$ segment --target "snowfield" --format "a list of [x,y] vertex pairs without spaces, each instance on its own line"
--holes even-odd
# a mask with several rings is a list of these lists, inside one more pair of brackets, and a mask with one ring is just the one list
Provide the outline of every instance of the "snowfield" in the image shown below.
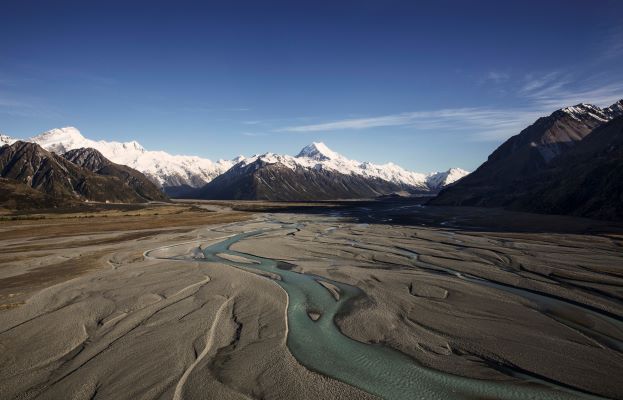
[[[38,144],[47,150],[62,154],[70,150],[89,147],[97,150],[110,160],[118,164],[126,165],[143,173],[160,187],[172,187],[186,185],[193,187],[201,187],[237,164],[247,165],[259,159],[266,163],[280,163],[291,169],[302,168],[319,169],[369,178],[376,178],[398,184],[408,185],[418,189],[435,191],[458,180],[469,173],[459,168],[452,168],[446,171],[425,174],[406,170],[394,163],[378,164],[353,160],[333,151],[322,142],[315,142],[305,147],[295,156],[267,153],[249,157],[239,156],[231,160],[214,161],[196,156],[172,155],[163,151],[151,151],[146,149],[137,142],[96,141],[86,138],[73,126],[48,131],[27,140]],[[18,140],[5,135],[0,135],[0,144],[10,144]]]
[[291,169],[295,169],[299,167],[313,169],[322,169],[345,174],[356,175],[368,178],[377,178],[394,183],[407,185],[424,190],[435,190],[452,183],[470,173],[459,168],[452,168],[446,171],[427,174],[409,171],[393,163],[379,165],[368,162],[361,162],[349,159],[331,150],[323,142],[314,142],[301,150],[297,156],[282,155],[271,153],[258,155],[242,160],[243,165],[247,165],[259,160],[270,164],[275,163],[280,163]]
[[96,141],[85,138],[78,129],[71,127],[66,127],[45,132],[28,140],[40,145],[47,150],[61,154],[67,151],[79,148],[90,147],[99,151],[107,158],[116,163],[129,166],[143,173],[161,187],[187,185],[194,187],[202,186],[230,168],[236,160],[220,160],[216,162],[196,156],[172,155],[163,151],[148,151],[136,141],[132,141],[123,143],[119,142]]

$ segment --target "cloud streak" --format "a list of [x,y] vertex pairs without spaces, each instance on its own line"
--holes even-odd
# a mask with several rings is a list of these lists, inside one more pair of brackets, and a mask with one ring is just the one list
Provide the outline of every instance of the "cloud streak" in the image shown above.
[[623,97],[623,81],[611,82],[599,85],[589,85],[585,84],[574,88],[572,86],[572,80],[567,78],[560,79],[551,81],[541,86],[525,91],[524,95],[533,102],[536,107],[542,110],[552,110],[580,103],[588,103],[597,105],[602,107],[610,105]]
[[513,109],[506,109],[490,107],[471,107],[407,112],[361,118],[351,118],[319,123],[283,127],[276,130],[278,132],[302,133],[325,132],[348,130],[360,130],[384,127],[406,127],[427,130],[466,131],[472,140],[500,140],[516,134],[542,116],[548,115],[556,109],[584,102],[604,106],[610,105],[623,97],[623,81],[597,84],[589,82],[577,84],[571,75],[556,71],[541,75],[527,75],[519,85],[517,92],[519,100],[527,105]]
[[519,130],[528,123],[538,118],[539,113],[533,110],[518,110],[475,108],[451,108],[438,110],[410,112],[367,118],[354,118],[315,124],[285,127],[277,130],[281,132],[291,132],[302,133],[341,130],[358,130],[379,127],[393,127],[404,126],[424,130],[437,129],[478,132],[472,136],[477,140],[489,140],[507,136],[509,131]]

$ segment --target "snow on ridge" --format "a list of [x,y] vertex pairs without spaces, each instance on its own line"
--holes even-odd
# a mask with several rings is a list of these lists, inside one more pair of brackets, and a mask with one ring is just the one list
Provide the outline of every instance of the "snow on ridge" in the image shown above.
[[[393,163],[377,164],[352,160],[332,150],[322,142],[314,142],[304,148],[295,156],[276,154],[270,152],[249,157],[239,156],[231,160],[220,160],[216,162],[196,156],[172,155],[163,151],[151,151],[146,149],[137,142],[96,141],[86,138],[74,127],[66,127],[48,131],[28,139],[48,150],[61,154],[70,150],[89,147],[97,150],[113,162],[131,167],[143,173],[156,184],[163,187],[185,185],[199,187],[209,182],[235,165],[246,166],[258,161],[270,164],[278,163],[293,170],[299,168],[322,170],[377,179],[426,190],[436,190],[466,175],[466,171],[454,168],[447,171],[427,174],[409,171]],[[11,143],[17,140],[6,136],[0,136],[2,143]]]
[[618,116],[623,115],[623,100],[620,100],[610,106],[605,108],[601,108],[591,104],[581,103],[574,106],[561,108],[560,110],[578,121],[587,116],[594,118],[603,122],[606,122]]
[[298,153],[297,158],[310,158],[318,160],[324,160],[344,158],[341,155],[333,151],[327,146],[322,142],[314,142],[311,144],[306,146]]
[[623,115],[623,98],[615,103],[608,107],[603,110],[606,115],[612,118]]
[[469,172],[460,168],[451,168],[446,171],[432,173],[428,175],[427,181],[430,188],[434,190],[440,189],[457,181],[465,176],[469,174]]
[[78,129],[71,127],[49,130],[28,140],[40,145],[47,150],[56,152],[60,154],[73,149],[88,147],[96,149],[110,160],[116,163],[126,165],[143,173],[155,183],[161,186],[170,186],[187,185],[195,187],[205,184],[231,167],[234,163],[233,161],[223,160],[216,162],[196,156],[172,155],[163,151],[148,151],[136,141],[125,142],[107,141],[96,141],[85,138]]
[[1,134],[0,132],[0,147],[6,145],[10,145],[19,140],[7,135]]
[[249,165],[259,160],[265,163],[272,164],[279,163],[293,170],[297,168],[318,169],[326,170],[344,174],[361,176],[367,178],[375,178],[398,184],[406,185],[426,190],[430,189],[435,190],[447,185],[465,176],[468,172],[459,168],[452,168],[447,171],[427,174],[409,171],[391,162],[379,165],[368,162],[361,162],[349,159],[329,148],[322,142],[314,142],[301,150],[296,156],[282,155],[271,153],[266,153],[241,160],[241,166]]
[[125,143],[113,141],[109,142],[103,140],[95,141],[84,137],[76,127],[64,127],[50,130],[29,139],[29,141],[36,143],[47,149],[61,154],[67,151],[79,148],[88,147],[94,148],[101,152],[108,158],[107,153],[112,157],[116,157],[123,153],[128,151],[141,152],[145,152],[145,149],[136,141],[125,142]]

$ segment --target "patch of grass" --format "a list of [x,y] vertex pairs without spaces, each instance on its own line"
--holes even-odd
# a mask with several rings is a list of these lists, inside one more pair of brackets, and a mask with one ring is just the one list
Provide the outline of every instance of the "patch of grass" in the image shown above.
[[[197,211],[187,207],[176,206],[169,208],[161,208],[134,214],[118,213],[101,213],[66,215],[62,216],[55,215],[50,217],[46,215],[27,218],[19,217],[0,221],[0,230],[3,240],[26,238],[39,238],[67,236],[96,233],[117,232],[133,230],[153,230],[171,228],[193,228],[198,226],[242,221],[251,217],[251,213],[234,211],[212,212]],[[85,218],[96,220],[88,223],[84,223]]]

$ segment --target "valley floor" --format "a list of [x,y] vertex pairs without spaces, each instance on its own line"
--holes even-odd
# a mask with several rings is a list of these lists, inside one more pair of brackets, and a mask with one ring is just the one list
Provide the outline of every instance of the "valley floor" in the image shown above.
[[[288,334],[296,333],[288,322],[298,307],[320,322],[325,309],[306,309],[312,301],[295,303],[281,287],[279,273],[256,270],[254,256],[276,261],[283,271],[314,274],[337,303],[344,294],[341,283],[361,291],[341,306],[335,316],[335,327],[345,336],[361,343],[395,349],[426,370],[444,377],[463,376],[476,386],[507,387],[498,398],[524,398],[535,390],[545,390],[551,398],[584,398],[590,394],[608,398],[623,398],[623,237],[617,227],[586,220],[556,219],[530,233],[525,219],[539,217],[490,211],[436,208],[417,217],[415,210],[422,207],[402,204],[378,207],[369,204],[302,206],[292,213],[291,205],[223,202],[153,206],[132,210],[101,211],[96,214],[41,215],[46,219],[8,218],[0,223],[0,399],[20,398],[127,399],[271,398],[275,399],[374,398],[367,390],[341,382],[339,376],[304,366],[289,348]],[[219,262],[207,262],[203,253],[210,246],[242,232],[258,232],[232,244],[230,254],[223,253]],[[437,393],[412,393],[412,398],[469,398],[455,387],[441,387]],[[353,363],[366,362],[353,353]],[[518,229],[507,229],[514,221]]]

